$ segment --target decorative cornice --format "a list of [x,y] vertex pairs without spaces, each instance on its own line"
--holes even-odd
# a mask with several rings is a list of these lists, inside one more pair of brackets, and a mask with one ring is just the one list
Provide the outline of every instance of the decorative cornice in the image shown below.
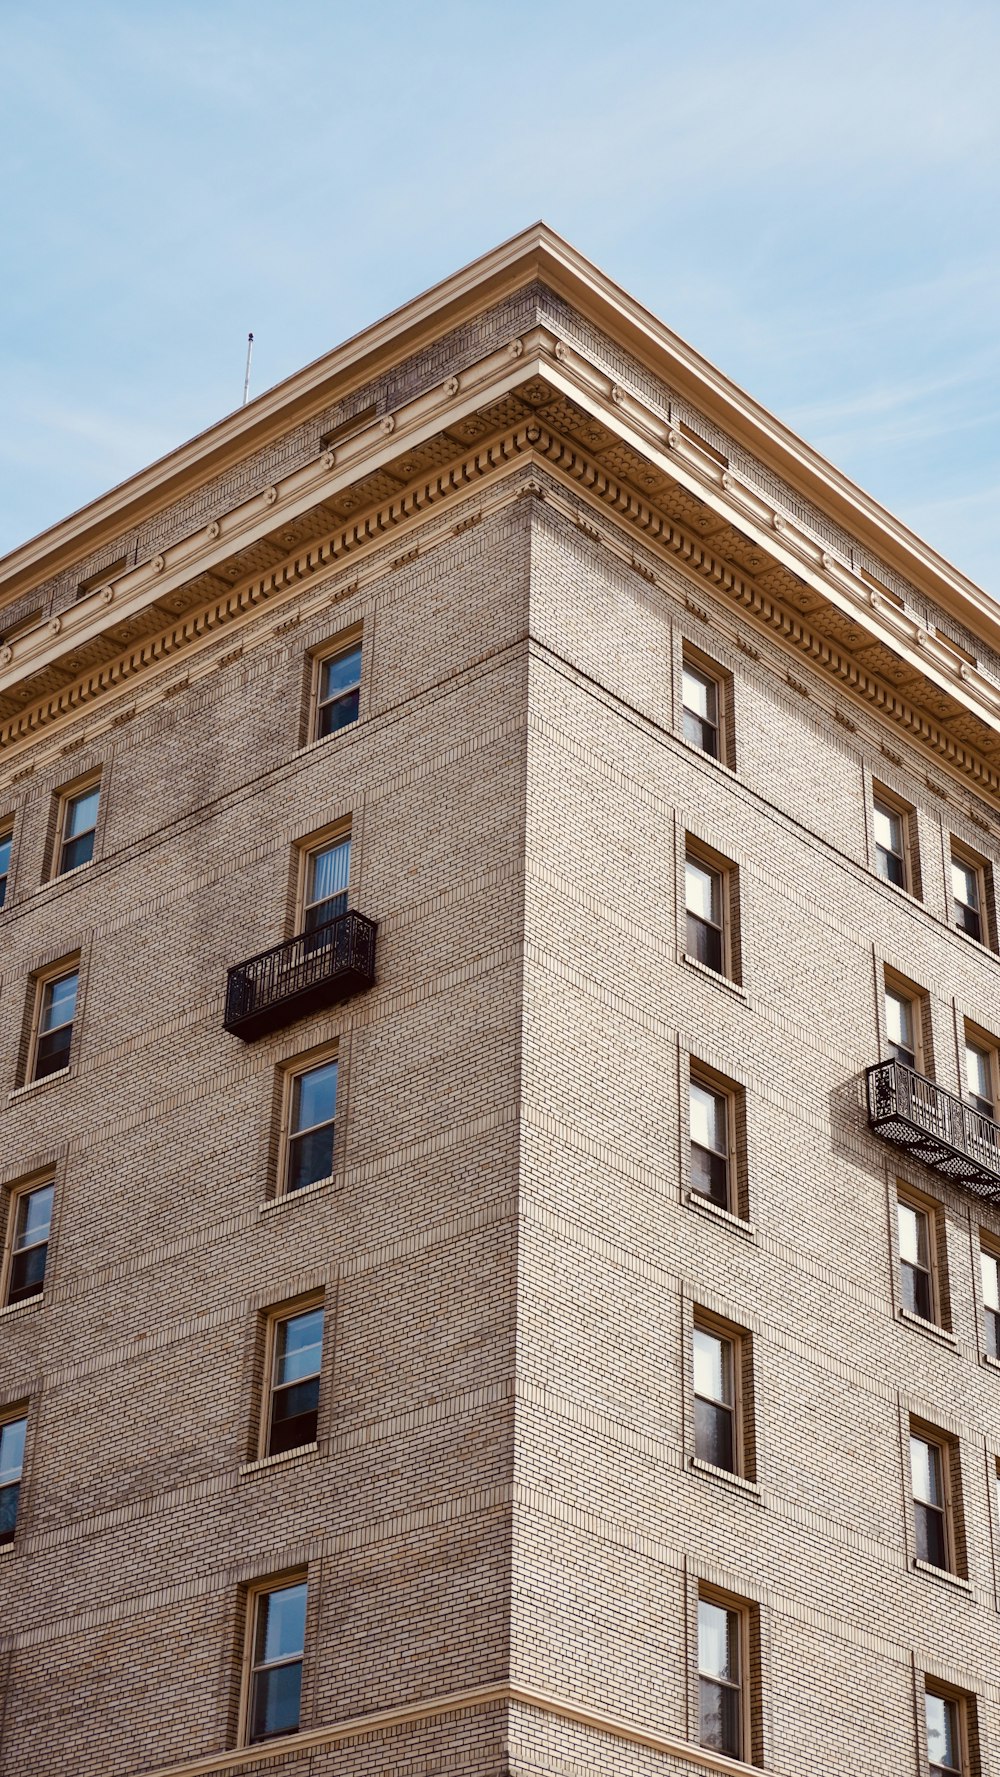
[[432,1722],[445,1716],[511,1706],[530,1709],[705,1770],[735,1777],[751,1777],[757,1768],[683,1739],[618,1717],[596,1707],[582,1705],[518,1682],[500,1682],[467,1688],[421,1701],[354,1716],[341,1722],[190,1761],[145,1771],[141,1777],[211,1777],[212,1773],[246,1771],[287,1758],[300,1758],[310,1751],[363,1737]]

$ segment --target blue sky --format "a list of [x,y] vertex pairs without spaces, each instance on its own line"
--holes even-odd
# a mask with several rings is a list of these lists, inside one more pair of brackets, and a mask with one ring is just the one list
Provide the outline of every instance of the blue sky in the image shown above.
[[730,4],[452,0],[429,6],[310,0],[5,1],[0,62],[0,554],[57,520],[239,404],[247,329],[255,332],[255,394],[540,216],[986,588],[1000,597],[1000,9],[994,4]]

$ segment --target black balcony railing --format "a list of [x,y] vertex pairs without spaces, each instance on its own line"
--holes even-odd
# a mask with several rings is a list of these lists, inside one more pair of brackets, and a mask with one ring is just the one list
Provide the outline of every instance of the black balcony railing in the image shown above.
[[225,1028],[247,1042],[371,986],[374,982],[376,922],[350,909],[331,921],[253,957],[229,970],[224,1021]]
[[899,1061],[889,1059],[867,1069],[868,1114],[870,1127],[886,1140],[980,1196],[1000,1202],[1000,1126],[951,1093]]

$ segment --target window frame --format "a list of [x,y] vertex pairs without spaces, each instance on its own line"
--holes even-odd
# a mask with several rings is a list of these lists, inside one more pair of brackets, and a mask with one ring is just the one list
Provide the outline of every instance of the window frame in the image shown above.
[[[343,1088],[344,1046],[338,1039],[302,1055],[295,1055],[278,1068],[279,1115],[278,1120],[278,1150],[274,1176],[275,1180],[274,1199],[293,1199],[306,1191],[319,1188],[336,1177],[338,1162],[338,1129],[342,1114],[341,1108]],[[292,1128],[295,1099],[295,1082],[302,1076],[326,1065],[331,1062],[337,1066],[332,1124],[330,1172],[321,1179],[311,1180],[304,1185],[290,1188],[292,1142],[307,1130],[297,1131]],[[324,1128],[327,1124],[309,1125],[310,1130]]]
[[[696,1460],[722,1473],[747,1479],[743,1370],[747,1355],[747,1335],[744,1330],[722,1320],[697,1306],[693,1312],[690,1381],[692,1412],[691,1447]],[[717,1340],[728,1348],[731,1399],[728,1404],[697,1393],[695,1342],[699,1333]],[[717,1409],[721,1407],[729,1413],[732,1454],[732,1465],[718,1464],[699,1450],[697,1403],[702,1399]]]
[[[980,1027],[969,1020],[963,1020],[961,1028],[961,1065],[962,1098],[967,1105],[978,1114],[993,1122],[998,1121],[998,1107],[1000,1103],[1000,1052],[994,1039]],[[982,1055],[985,1059],[991,1094],[989,1110],[982,1109],[980,1095],[972,1093],[969,1080],[968,1059],[970,1050]]]
[[[310,1590],[308,1568],[304,1566],[284,1573],[274,1574],[255,1581],[245,1587],[240,1693],[239,1703],[237,1748],[275,1744],[285,1737],[302,1730],[302,1681],[305,1675],[305,1664],[309,1635]],[[302,1650],[299,1660],[301,1667],[299,1720],[295,1729],[288,1729],[282,1734],[255,1739],[252,1734],[252,1712],[255,1699],[254,1678],[259,1665],[254,1656],[259,1608],[263,1599],[279,1591],[291,1589],[299,1585],[306,1585],[306,1597]]]
[[[361,720],[365,665],[365,642],[362,629],[357,627],[327,641],[312,653],[312,668],[310,682],[310,714],[308,739],[312,743],[333,739],[337,735],[354,726]],[[360,651],[357,684],[331,698],[323,699],[322,693],[324,669],[340,656],[349,654],[356,649]],[[323,732],[323,709],[357,692],[357,711],[350,719],[327,733]]]
[[[925,1033],[925,1021],[928,999],[926,990],[902,976],[889,967],[883,967],[880,1027],[881,1040],[884,1044],[887,1059],[895,1059],[927,1078],[932,1077]],[[914,1059],[912,1063],[904,1061],[896,1052],[896,1047],[889,1033],[888,1002],[890,997],[909,1005],[911,1014]]]
[[347,885],[344,891],[346,909],[350,904],[352,866],[354,861],[354,835],[349,817],[301,839],[295,844],[298,855],[295,889],[294,929],[296,934],[306,934],[309,908],[316,903],[309,902],[309,881],[313,859],[322,853],[346,842],[350,850]]
[[[914,1415],[908,1420],[907,1469],[914,1554],[914,1562],[959,1578],[965,1578],[959,1558],[959,1539],[957,1534],[954,1466],[957,1453],[957,1440],[941,1428],[932,1426]],[[937,1507],[930,1501],[918,1500],[914,1488],[912,1446],[914,1440],[937,1452],[940,1478],[941,1504]],[[940,1512],[944,1555],[943,1564],[932,1561],[928,1556],[920,1553],[917,1511],[919,1507],[927,1512]]]
[[29,1425],[29,1401],[23,1398],[0,1409],[0,1433],[9,1425],[24,1423],[21,1459],[16,1481],[5,1483],[0,1489],[0,1497],[15,1485],[17,1490],[13,1524],[9,1533],[0,1533],[0,1548],[11,1545],[15,1540],[22,1515],[21,1504],[27,1456],[27,1444]]
[[[51,1255],[55,1202],[56,1179],[53,1172],[45,1171],[8,1187],[4,1194],[6,1198],[5,1236],[0,1274],[0,1309],[16,1307],[23,1303],[38,1302],[44,1299],[45,1279],[48,1275]],[[11,1302],[12,1275],[17,1254],[16,1248],[17,1226],[21,1204],[32,1195],[49,1187],[53,1194],[47,1241],[45,1243],[46,1255],[41,1288],[28,1294],[21,1295],[16,1302]]]
[[[328,1331],[324,1290],[320,1290],[269,1309],[266,1314],[263,1362],[263,1384],[261,1392],[256,1444],[256,1460],[288,1456],[308,1449],[318,1440],[318,1425],[323,1377],[324,1346]],[[324,1317],[320,1343],[319,1367],[315,1373],[317,1380],[317,1437],[279,1452],[270,1451],[275,1391],[275,1369],[278,1351],[279,1328],[284,1324],[318,1309],[324,1310]]]
[[[735,768],[732,719],[732,675],[722,666],[683,639],[681,645],[679,689],[679,733],[685,743],[697,752],[730,770]],[[716,708],[714,727],[717,751],[712,752],[689,734],[687,720],[689,713],[697,722],[703,720],[685,702],[684,678],[689,673],[714,687]]]
[[[737,986],[741,985],[734,931],[737,914],[736,889],[738,866],[701,842],[690,833],[685,831],[681,872],[683,928],[683,954],[685,959],[715,977]],[[720,922],[705,921],[700,914],[693,913],[688,909],[687,873],[688,863],[718,880]],[[691,920],[720,935],[721,968],[716,968],[697,954],[690,944]]]
[[[749,1603],[711,1585],[699,1582],[696,1589],[695,1606],[695,1743],[706,1750],[749,1763],[752,1755],[752,1718],[753,1702],[751,1662],[751,1607]],[[722,1610],[737,1619],[736,1643],[739,1662],[739,1677],[737,1686],[725,1687],[735,1689],[738,1696],[739,1718],[738,1747],[733,1754],[712,1746],[702,1739],[701,1687],[703,1682],[716,1684],[724,1682],[702,1672],[701,1659],[700,1612],[702,1603]]]
[[[900,1313],[939,1331],[950,1331],[950,1294],[948,1286],[944,1209],[937,1201],[916,1189],[905,1180],[897,1179],[895,1183],[894,1204],[894,1254],[896,1266],[896,1294]],[[901,1205],[922,1216],[926,1222],[928,1265],[925,1274],[928,1280],[930,1315],[926,1317],[906,1302],[903,1281],[904,1267],[911,1263],[903,1258],[899,1212]],[[920,1266],[910,1267],[919,1271]]]
[[[55,841],[52,854],[53,862],[50,879],[54,881],[84,868],[95,861],[104,797],[103,773],[97,769],[58,792]],[[67,829],[71,809],[77,802],[91,794],[95,789],[99,795],[93,825],[77,835],[69,835]],[[66,864],[64,859],[67,846],[88,835],[93,836],[89,856],[75,864]]]
[[[24,1084],[31,1085],[66,1074],[73,1064],[74,1046],[74,1034],[80,1018],[82,978],[82,960],[78,953],[73,959],[64,959],[33,975],[33,994]],[[43,1074],[38,1074],[38,1050],[41,1037],[52,1032],[42,1032],[41,1025],[45,995],[48,989],[71,975],[75,975],[77,982],[73,1019],[69,1021],[70,1039],[65,1062],[61,1067],[52,1069]],[[54,1028],[63,1030],[66,1026],[62,1025]]]
[[[988,949],[993,949],[991,911],[989,903],[989,862],[951,834],[949,840],[947,883],[951,927],[962,935]],[[977,910],[980,930],[978,936],[966,928],[956,917],[957,907],[969,905],[955,897],[952,870],[956,864],[974,876],[979,903]]]
[[[979,1291],[981,1300],[983,1353],[993,1362],[1000,1363],[1000,1239],[979,1228]],[[998,1307],[994,1310],[987,1301],[984,1261],[988,1257],[997,1268],[997,1285]],[[991,1349],[991,1330],[994,1335],[995,1350]]]
[[[924,1749],[929,1777],[971,1777],[972,1763],[971,1731],[969,1698],[952,1687],[925,1674],[923,1682],[924,1703],[923,1730]],[[929,1725],[927,1718],[927,1700],[932,1697],[953,1707],[956,1715],[957,1738],[960,1761],[959,1766],[945,1766],[931,1763],[930,1754]]]
[[[737,1109],[739,1088],[725,1081],[692,1057],[688,1067],[686,1181],[689,1194],[699,1203],[707,1203],[741,1219],[747,1219],[741,1214]],[[707,1149],[693,1139],[692,1096],[695,1087],[723,1102],[727,1146],[724,1154],[718,1149]],[[725,1172],[725,1202],[720,1202],[709,1192],[702,1191],[692,1182],[694,1175],[693,1152],[694,1148],[724,1160]]]
[[[915,805],[893,791],[880,780],[873,777],[871,781],[870,808],[871,834],[871,867],[878,880],[917,899],[922,899],[917,846]],[[880,812],[900,822],[901,853],[888,852],[878,841],[876,829],[876,816]],[[879,868],[879,854],[883,850],[887,856],[899,856],[903,879],[900,883]]]

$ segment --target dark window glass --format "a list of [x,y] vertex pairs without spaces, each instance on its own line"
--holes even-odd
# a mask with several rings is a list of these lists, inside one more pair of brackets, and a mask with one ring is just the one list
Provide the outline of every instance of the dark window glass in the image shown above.
[[299,1723],[307,1590],[306,1582],[260,1594],[256,1603],[250,1707],[249,1737],[253,1743],[297,1730]]
[[321,662],[320,673],[318,734],[322,737],[329,735],[358,719],[359,707],[362,649],[359,643]]
[[63,833],[59,873],[64,873],[87,862],[92,858],[99,804],[100,788],[96,785],[67,800],[64,806]]
[[5,903],[12,848],[13,830],[10,829],[0,835],[0,909]]
[[22,1417],[0,1423],[0,1544],[7,1543],[13,1539],[16,1525],[27,1419]]
[[910,1436],[911,1469],[915,1516],[916,1550],[918,1558],[942,1569],[948,1568],[948,1559],[943,1470],[944,1452],[939,1445],[917,1436]]
[[728,1105],[726,1096],[707,1087],[692,1078],[690,1085],[690,1129],[691,1151],[690,1178],[691,1187],[722,1207],[728,1208],[730,1203]]
[[736,1472],[736,1458],[734,1387],[734,1350],[732,1341],[709,1330],[695,1326],[693,1339],[695,1427],[695,1452],[700,1459],[731,1472]]
[[350,837],[345,837],[308,855],[305,906],[305,931],[311,933],[347,911],[350,856]]
[[875,799],[874,806],[874,824],[877,873],[886,880],[900,887],[906,887],[905,848],[905,817],[899,812]]
[[39,1295],[43,1288],[46,1265],[54,1188],[51,1183],[21,1194],[15,1199],[11,1264],[7,1295],[8,1304]]
[[992,1120],[995,1116],[993,1077],[993,1061],[990,1051],[967,1040],[966,1045],[966,1070],[967,1100],[979,1114]]
[[951,863],[954,923],[961,930],[979,942],[983,942],[983,930],[979,870],[952,854]]
[[740,1657],[740,1621],[738,1613],[701,1598],[698,1607],[698,1651],[700,1707],[700,1745],[739,1759],[743,1751]]
[[280,1321],[275,1330],[275,1350],[273,1370],[270,1428],[267,1453],[271,1455],[315,1442],[317,1429],[321,1355],[324,1314],[321,1306]]
[[64,976],[45,982],[42,991],[34,1074],[34,1079],[40,1079],[67,1066],[69,1062],[79,974],[74,971]]
[[721,874],[689,856],[686,860],[685,878],[687,941],[687,953],[715,971],[721,973],[724,969],[723,914],[723,879]]
[[933,1279],[931,1251],[931,1228],[929,1214],[901,1199],[897,1202],[897,1218],[901,1273],[901,1289],[903,1304],[909,1311],[929,1321],[934,1320]]
[[685,738],[715,759],[720,758],[719,707],[719,684],[711,676],[692,666],[685,664],[682,677],[683,727]]
[[962,1777],[962,1758],[959,1706],[956,1700],[927,1693],[925,1699],[928,1754],[931,1777]]
[[338,1065],[334,1058],[295,1076],[292,1086],[291,1126],[286,1191],[294,1191],[332,1175]]

